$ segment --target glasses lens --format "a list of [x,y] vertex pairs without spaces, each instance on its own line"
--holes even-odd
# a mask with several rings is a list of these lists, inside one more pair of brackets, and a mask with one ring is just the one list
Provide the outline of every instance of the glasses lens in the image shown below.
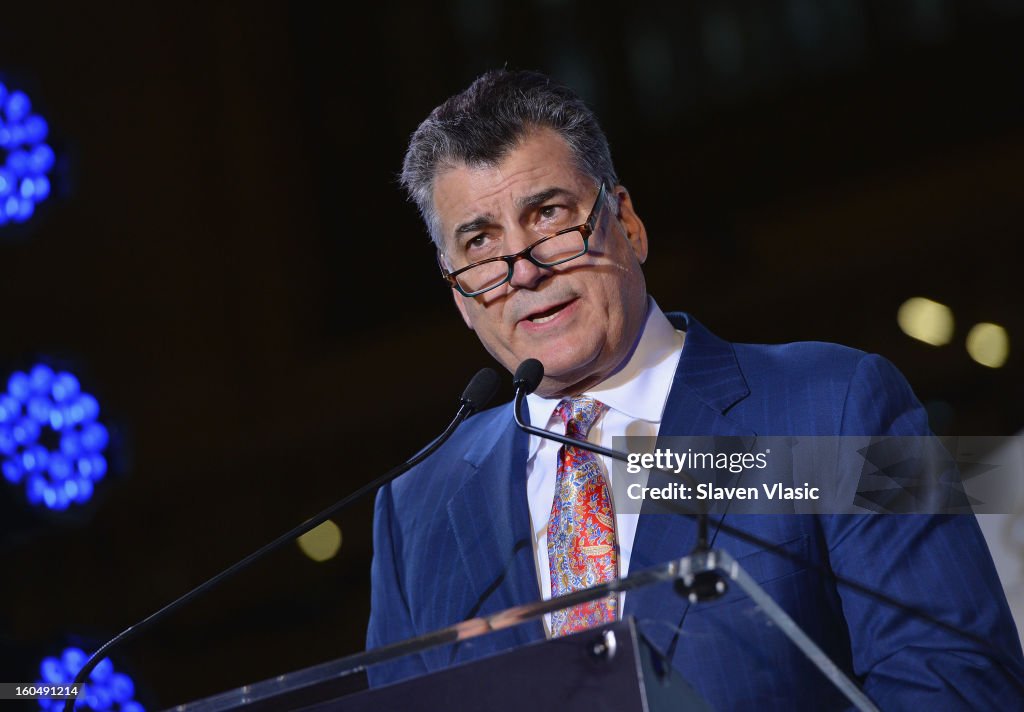
[[508,275],[508,265],[503,259],[476,265],[456,276],[456,280],[463,291],[472,293],[488,289],[502,283]]
[[580,256],[586,252],[586,245],[582,235],[578,230],[574,230],[554,236],[535,245],[532,250],[532,256],[536,261],[546,265],[553,265]]

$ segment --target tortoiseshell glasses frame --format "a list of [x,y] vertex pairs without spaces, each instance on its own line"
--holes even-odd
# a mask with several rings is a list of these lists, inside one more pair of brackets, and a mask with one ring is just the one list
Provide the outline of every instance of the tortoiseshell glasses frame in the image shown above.
[[[451,287],[466,297],[474,297],[501,286],[512,279],[515,262],[524,258],[540,268],[550,268],[567,262],[582,256],[589,251],[589,240],[596,229],[606,194],[606,186],[602,181],[595,202],[588,217],[584,223],[563,229],[551,235],[542,237],[524,249],[514,254],[487,258],[453,271],[446,271],[439,252],[438,258],[443,278],[448,281]],[[574,232],[578,232],[580,237],[580,249],[574,253],[551,260],[542,259],[535,254],[535,250],[543,245],[550,245],[552,240],[560,237],[564,238]],[[503,261],[507,266],[504,277],[495,276],[494,280],[488,280],[485,286],[475,289],[466,285],[467,273],[477,269],[476,275],[480,273],[479,267]]]

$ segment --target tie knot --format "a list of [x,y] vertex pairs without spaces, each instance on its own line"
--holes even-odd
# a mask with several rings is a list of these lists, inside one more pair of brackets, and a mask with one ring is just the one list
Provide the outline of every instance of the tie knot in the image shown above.
[[556,408],[556,412],[562,420],[566,428],[565,432],[567,436],[582,440],[586,439],[590,429],[595,421],[607,410],[608,406],[589,396],[577,396],[569,399],[563,399]]

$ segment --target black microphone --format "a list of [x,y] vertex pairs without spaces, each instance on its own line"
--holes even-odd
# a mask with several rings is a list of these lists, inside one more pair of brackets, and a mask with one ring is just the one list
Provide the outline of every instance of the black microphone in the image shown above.
[[[142,620],[121,632],[93,653],[76,675],[72,685],[80,685],[95,667],[112,648],[135,637],[144,630],[197,597],[205,593],[256,561],[316,527],[351,504],[383,486],[418,464],[435,451],[452,435],[459,425],[473,413],[481,409],[494,397],[499,385],[499,377],[492,368],[484,368],[477,372],[466,387],[460,398],[460,406],[455,416],[443,432],[425,448],[406,461],[332,505],[318,514],[295,527]],[[73,712],[75,700],[69,697],[64,706],[64,712]]]
[[495,395],[499,387],[499,376],[492,368],[483,368],[477,372],[466,387],[460,399],[461,404],[467,406],[474,412],[481,410]]
[[533,393],[539,387],[544,375],[544,368],[542,363],[536,359],[531,358],[523,361],[517,369],[514,375],[513,384],[517,392],[522,391],[524,397]]

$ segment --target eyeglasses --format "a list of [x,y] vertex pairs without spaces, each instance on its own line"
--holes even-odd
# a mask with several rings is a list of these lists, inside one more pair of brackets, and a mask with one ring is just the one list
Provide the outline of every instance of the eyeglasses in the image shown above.
[[498,287],[511,280],[516,262],[522,258],[541,268],[550,268],[577,258],[587,253],[589,249],[589,240],[596,228],[605,196],[605,185],[602,181],[595,203],[589,215],[583,224],[565,228],[541,238],[518,253],[484,259],[453,271],[448,271],[441,265],[442,276],[449,282],[451,287],[467,297],[476,296]]

